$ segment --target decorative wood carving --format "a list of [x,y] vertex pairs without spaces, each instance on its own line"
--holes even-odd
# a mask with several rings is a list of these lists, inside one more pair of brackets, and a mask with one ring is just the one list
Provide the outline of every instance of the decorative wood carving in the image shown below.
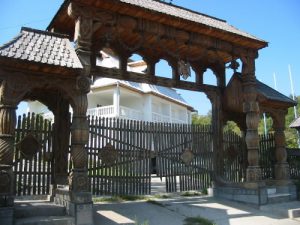
[[39,152],[42,146],[33,134],[29,134],[23,138],[17,145],[17,149],[18,147],[23,157],[24,158],[28,160],[32,159],[37,152]]
[[182,60],[179,60],[178,63],[178,72],[180,76],[183,76],[181,77],[185,80],[188,79],[189,76],[190,78],[191,74],[190,64]]
[[246,120],[247,130],[245,139],[248,151],[248,165],[246,177],[247,181],[252,182],[256,182],[261,180],[261,170],[259,166],[259,153],[258,155],[259,143],[258,127],[259,119],[259,106],[257,101],[257,97],[255,71],[255,58],[248,55],[241,58],[242,62],[243,62],[242,73],[243,88],[244,98],[243,110],[246,114]]
[[118,158],[119,154],[117,150],[114,147],[114,146],[109,143],[107,143],[102,149],[99,153],[99,157],[101,160],[102,164],[107,165],[105,166],[110,166],[114,164]]
[[194,158],[194,154],[193,154],[192,150],[191,150],[187,148],[186,147],[180,157],[182,161],[183,161],[185,165],[190,165]]
[[[200,91],[204,92],[213,91],[218,91],[218,88],[214,86],[201,84],[197,84],[193,82],[183,81],[180,80],[176,81],[172,79],[157,76],[156,75],[154,80],[153,76],[146,74],[142,74],[133,72],[129,72],[127,71],[125,76],[127,81],[142,82],[152,84],[156,84],[162,86],[177,88],[194,91]],[[99,77],[105,77],[124,80],[125,79],[124,74],[121,73],[119,69],[109,68],[108,68],[97,66],[92,69],[92,73],[95,75],[99,73]],[[98,76],[94,76],[93,79],[96,79]]]

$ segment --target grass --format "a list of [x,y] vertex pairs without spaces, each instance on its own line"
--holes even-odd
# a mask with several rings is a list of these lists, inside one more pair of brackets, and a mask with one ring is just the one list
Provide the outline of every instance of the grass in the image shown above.
[[121,195],[119,196],[103,197],[97,197],[93,198],[93,202],[116,202],[133,201],[144,200],[148,200],[149,198],[145,196],[133,196],[125,195]]
[[192,191],[188,191],[183,193],[180,195],[186,197],[193,196],[200,196],[204,194],[202,192]]
[[135,225],[149,225],[149,222],[147,220],[141,223],[140,224],[136,218],[135,223]]
[[189,217],[184,220],[184,225],[216,225],[215,223],[207,219],[200,217]]
[[151,201],[155,201],[152,199],[167,199],[171,197],[172,196],[165,194],[161,194],[163,195],[145,196],[146,195],[138,196],[132,195],[134,196],[128,195],[111,196],[103,197],[95,197],[93,198],[93,202],[97,203],[98,202],[116,202],[133,201],[142,201],[144,200],[148,202]]

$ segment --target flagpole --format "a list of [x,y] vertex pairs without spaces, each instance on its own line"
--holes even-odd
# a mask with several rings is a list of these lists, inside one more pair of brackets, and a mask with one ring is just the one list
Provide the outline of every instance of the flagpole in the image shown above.
[[275,71],[273,74],[274,86],[275,90],[277,90],[277,81]]
[[[289,75],[291,88],[292,96],[293,100],[295,101],[294,83],[293,82],[291,68],[290,64],[288,65]],[[300,149],[300,134],[298,130],[297,133],[298,137],[297,138],[298,146]],[[297,109],[295,105],[294,108],[294,117],[296,120],[298,116],[297,113]]]

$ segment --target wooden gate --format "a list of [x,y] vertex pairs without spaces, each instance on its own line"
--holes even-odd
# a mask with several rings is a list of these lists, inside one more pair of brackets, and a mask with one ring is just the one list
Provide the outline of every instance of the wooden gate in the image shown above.
[[232,182],[241,182],[245,179],[246,175],[247,161],[247,152],[245,140],[244,138],[234,132],[228,131],[229,132],[224,132],[223,137],[224,158],[224,162],[223,177],[226,180]]
[[157,163],[156,167],[158,176],[166,178],[166,191],[171,192],[193,190],[201,190],[210,186],[213,168],[213,157],[212,134],[211,126],[190,125],[178,124],[154,124],[154,147],[156,154],[156,159]]
[[52,175],[53,156],[52,151],[52,131],[51,122],[45,120],[40,116],[33,113],[18,117],[15,133],[15,146],[14,161],[15,183],[15,192],[17,196],[24,195],[47,195],[49,194]]
[[150,159],[151,149],[153,141],[152,136],[152,131],[150,123],[124,120],[120,119],[104,118],[90,117],[90,139],[87,147],[88,151],[88,169],[91,187],[91,192],[95,195],[137,195],[150,194],[151,171],[150,164]]

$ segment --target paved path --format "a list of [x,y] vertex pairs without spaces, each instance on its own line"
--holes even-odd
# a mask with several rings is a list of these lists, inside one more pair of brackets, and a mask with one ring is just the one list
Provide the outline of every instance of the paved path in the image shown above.
[[245,205],[226,201],[217,200],[211,197],[175,197],[171,199],[156,199],[154,203],[144,201],[117,203],[103,203],[95,204],[95,225],[116,225],[120,224],[137,225],[183,225],[185,217],[192,217],[199,216],[207,218],[214,221],[218,225],[300,225],[300,220],[288,219],[284,217],[274,209],[286,208],[291,207],[300,206],[300,202],[294,202],[290,204],[283,205],[272,205],[272,207],[263,207],[263,210],[259,210]]

